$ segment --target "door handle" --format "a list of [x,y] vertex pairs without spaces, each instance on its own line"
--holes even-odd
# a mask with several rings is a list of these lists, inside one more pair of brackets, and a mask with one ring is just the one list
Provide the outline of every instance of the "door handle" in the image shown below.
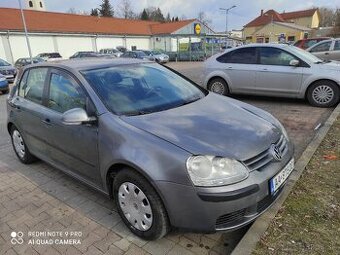
[[261,72],[267,72],[269,70],[266,68],[264,68],[259,71]]
[[41,121],[41,122],[46,125],[50,125],[49,126],[53,123],[51,123],[50,119],[47,118]]

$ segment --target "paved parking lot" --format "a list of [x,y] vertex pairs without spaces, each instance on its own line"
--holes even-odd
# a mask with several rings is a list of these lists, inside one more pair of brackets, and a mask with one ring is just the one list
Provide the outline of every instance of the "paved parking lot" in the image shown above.
[[[229,254],[246,229],[242,229],[231,233],[209,235],[174,232],[159,241],[147,242],[133,236],[123,224],[118,215],[112,201],[43,162],[38,162],[28,166],[19,163],[12,150],[6,128],[5,96],[1,94],[0,99],[0,237],[0,254],[158,254],[184,254]],[[289,134],[296,147],[296,158],[300,155],[313,136],[316,127],[328,117],[332,109],[324,109],[311,107],[304,101],[281,99],[236,97],[241,100],[267,110],[276,116],[287,128]],[[27,236],[28,231],[60,231],[64,233],[74,231],[80,232],[80,244],[67,245],[27,244],[32,238]],[[170,66],[200,83],[202,79],[201,73],[202,63],[171,63]],[[23,244],[11,244],[11,231],[24,232]]]

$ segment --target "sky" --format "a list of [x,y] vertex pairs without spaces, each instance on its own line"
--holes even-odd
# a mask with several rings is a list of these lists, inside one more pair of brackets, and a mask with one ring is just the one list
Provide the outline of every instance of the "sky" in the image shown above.
[[[139,12],[144,8],[153,6],[160,7],[165,17],[169,11],[171,16],[176,16],[180,17],[184,16],[187,18],[196,18],[201,11],[205,12],[206,17],[212,21],[211,26],[215,31],[225,31],[226,25],[226,17],[225,12],[220,11],[219,8],[227,8],[236,5],[229,13],[228,18],[228,30],[235,29],[242,29],[242,27],[260,14],[261,9],[265,10],[273,9],[279,12],[287,11],[285,12],[308,9],[314,7],[321,7],[340,8],[340,0],[306,0],[302,1],[290,0],[258,0],[254,1],[238,0],[130,0],[130,1],[135,12]],[[85,11],[89,12],[92,8],[97,8],[102,1],[100,0],[44,0],[48,11],[66,12],[71,8],[81,11]],[[0,0],[0,7],[18,7],[18,0]],[[121,0],[110,0],[116,10]],[[20,0],[23,2],[27,0]]]

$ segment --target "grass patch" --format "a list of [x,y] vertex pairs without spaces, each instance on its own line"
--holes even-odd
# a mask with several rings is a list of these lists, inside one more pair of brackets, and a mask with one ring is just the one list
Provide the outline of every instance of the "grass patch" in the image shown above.
[[271,254],[325,254],[329,255],[334,254],[340,254],[340,117],[334,123],[323,141],[294,187],[292,192],[289,196],[263,236],[253,252],[254,255]]

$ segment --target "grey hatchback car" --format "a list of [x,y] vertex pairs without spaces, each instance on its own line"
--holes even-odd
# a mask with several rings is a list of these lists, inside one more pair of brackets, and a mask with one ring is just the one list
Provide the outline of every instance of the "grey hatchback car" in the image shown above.
[[8,130],[11,136],[14,150],[20,161],[27,164],[39,158],[79,180],[113,198],[123,221],[132,232],[145,239],[157,239],[165,235],[171,227],[208,233],[217,231],[237,229],[253,221],[272,204],[279,195],[289,175],[294,170],[293,148],[284,128],[275,118],[266,112],[247,104],[206,91],[171,69],[152,62],[133,59],[93,59],[87,60],[48,62],[26,67],[22,70],[8,100]]

